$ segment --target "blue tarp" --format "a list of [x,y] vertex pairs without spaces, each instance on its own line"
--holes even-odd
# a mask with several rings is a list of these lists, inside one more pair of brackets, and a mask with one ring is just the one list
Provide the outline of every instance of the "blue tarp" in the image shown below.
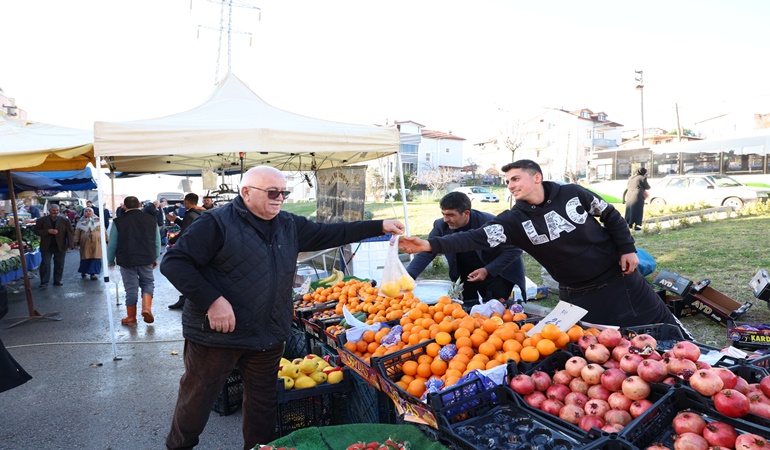
[[55,190],[68,191],[91,190],[98,188],[94,180],[91,169],[87,167],[82,170],[76,171],[62,171],[34,172],[38,174],[53,180],[62,185],[62,187]]
[[[11,172],[15,192],[43,189],[48,190],[62,190],[61,184],[54,180],[32,172]],[[0,176],[0,196],[4,197],[8,197],[8,181],[6,176]]]

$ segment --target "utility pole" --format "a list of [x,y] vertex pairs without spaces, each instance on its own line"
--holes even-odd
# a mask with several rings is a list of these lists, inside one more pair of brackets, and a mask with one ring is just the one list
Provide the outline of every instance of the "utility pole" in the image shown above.
[[227,73],[231,73],[232,51],[232,47],[231,43],[233,34],[240,34],[249,36],[251,46],[252,32],[233,29],[232,25],[233,19],[233,7],[256,10],[258,13],[257,21],[261,20],[261,9],[245,0],[206,0],[211,3],[220,4],[219,26],[198,25],[198,35],[200,35],[200,29],[202,28],[219,31],[217,59],[215,75],[215,84],[220,81],[219,69],[220,69],[223,50],[223,42],[226,46],[227,60]]
[[636,70],[635,72],[639,77],[634,79],[639,83],[635,88],[640,91],[641,107],[641,121],[640,144],[640,148],[644,146],[644,133],[645,129],[644,124],[644,114],[643,91],[644,86],[643,83],[643,70]]
[[681,142],[682,138],[682,130],[680,124],[678,108],[678,103],[675,103],[676,116],[677,126],[677,130],[678,142]]

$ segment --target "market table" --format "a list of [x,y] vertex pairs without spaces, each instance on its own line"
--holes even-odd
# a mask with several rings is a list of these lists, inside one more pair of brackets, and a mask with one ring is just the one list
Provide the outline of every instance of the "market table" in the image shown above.
[[433,442],[426,437],[417,426],[406,424],[378,424],[367,423],[322,427],[311,427],[297,430],[288,435],[278,439],[269,444],[275,447],[286,447],[298,450],[334,450],[347,449],[350,445],[360,442],[370,443],[374,441],[382,443],[389,438],[398,441],[409,441],[412,449],[429,450],[447,450],[445,446],[438,442]]
[[[33,252],[25,252],[26,263],[28,271],[37,269],[40,266],[42,259],[41,251],[37,250]],[[4,273],[0,273],[0,284],[4,285],[10,282],[23,277],[23,272],[21,268]]]

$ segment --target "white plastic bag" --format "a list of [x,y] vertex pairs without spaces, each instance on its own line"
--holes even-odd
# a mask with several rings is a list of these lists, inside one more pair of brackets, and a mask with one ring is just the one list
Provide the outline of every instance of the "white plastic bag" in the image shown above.
[[202,188],[205,190],[217,190],[217,174],[210,168],[205,168],[201,170]]
[[479,297],[479,304],[472,306],[470,314],[472,315],[477,312],[482,315],[490,317],[495,313],[504,314],[506,307],[499,300],[493,299],[485,303],[483,301],[481,297]]
[[382,321],[369,325],[359,320],[348,310],[346,306],[343,306],[343,315],[347,323],[351,328],[346,331],[346,339],[349,341],[359,341],[365,331],[370,330],[375,332],[380,330],[383,325]]
[[519,301],[524,300],[535,299],[537,295],[537,285],[531,280],[527,277],[525,277],[526,289],[526,298],[522,299],[521,291],[518,286],[514,286],[513,291],[514,296],[514,300]]
[[398,256],[398,236],[394,235],[390,241],[386,258],[382,279],[380,283],[380,293],[387,297],[395,297],[399,295],[402,290],[410,291],[414,289],[415,283],[414,279],[409,275]]

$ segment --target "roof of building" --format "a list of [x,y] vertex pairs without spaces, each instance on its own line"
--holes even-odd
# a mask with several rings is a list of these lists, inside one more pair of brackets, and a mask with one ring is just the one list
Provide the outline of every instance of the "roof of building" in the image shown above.
[[451,131],[447,133],[440,131],[422,129],[421,132],[422,137],[428,139],[444,139],[461,140],[465,140],[464,138],[453,135]]

